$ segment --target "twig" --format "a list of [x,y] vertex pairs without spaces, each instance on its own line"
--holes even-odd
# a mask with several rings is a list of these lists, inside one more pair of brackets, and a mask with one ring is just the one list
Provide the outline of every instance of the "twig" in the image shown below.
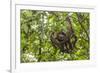
[[78,21],[80,25],[85,32],[87,36],[88,40],[89,43],[89,37],[88,33],[82,24],[83,20],[81,22],[80,19],[81,14],[80,16],[77,12],[76,14],[78,18]]

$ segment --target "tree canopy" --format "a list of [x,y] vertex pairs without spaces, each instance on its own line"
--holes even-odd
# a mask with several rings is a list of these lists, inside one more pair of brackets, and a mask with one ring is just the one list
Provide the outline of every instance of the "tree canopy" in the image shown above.
[[[20,31],[21,37],[20,35],[21,41],[20,40],[21,44],[20,52],[21,52],[20,56],[21,63],[39,62],[61,61],[78,60],[89,60],[90,56],[89,50],[90,45],[89,47],[89,34],[90,30],[89,28],[90,24],[89,22],[90,18],[89,13],[85,12],[74,12],[54,11],[50,11],[32,10],[22,9],[20,12],[20,27],[21,33]],[[66,53],[60,52],[60,50],[59,48],[55,48],[52,44],[52,43],[50,39],[50,34],[55,31],[58,32],[62,31],[66,32],[68,31],[67,26],[68,28],[66,21],[66,17],[70,14],[71,14],[70,17],[71,17],[71,21],[74,33],[77,37],[77,40],[74,48],[72,53]]]

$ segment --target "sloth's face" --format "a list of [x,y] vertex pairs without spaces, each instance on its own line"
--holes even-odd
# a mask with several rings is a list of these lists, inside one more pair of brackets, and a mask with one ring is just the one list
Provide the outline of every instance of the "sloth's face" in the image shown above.
[[63,41],[65,37],[63,34],[59,34],[58,36],[58,40]]

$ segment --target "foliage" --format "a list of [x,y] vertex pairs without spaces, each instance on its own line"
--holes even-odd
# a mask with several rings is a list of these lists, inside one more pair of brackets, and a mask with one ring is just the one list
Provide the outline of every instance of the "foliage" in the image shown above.
[[20,27],[21,33],[20,31],[21,37],[21,49],[20,47],[21,56],[20,61],[21,59],[21,63],[40,62],[56,61],[60,61],[75,60],[88,60],[90,58],[89,47],[89,13],[77,12],[72,12],[71,19],[72,17],[72,25],[75,33],[78,39],[75,46],[74,51],[74,52],[70,54],[66,53],[62,53],[58,48],[54,48],[50,40],[50,35],[52,31],[59,31],[64,30],[62,31],[67,31],[67,24],[65,19],[69,12],[51,11],[44,11],[32,10],[28,10],[22,9],[20,12]]

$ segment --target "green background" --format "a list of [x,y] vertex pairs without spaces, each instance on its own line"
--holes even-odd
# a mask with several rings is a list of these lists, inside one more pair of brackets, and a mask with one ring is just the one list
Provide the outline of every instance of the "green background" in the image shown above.
[[[90,59],[89,46],[89,41],[90,43],[89,36],[90,29],[89,28],[90,23],[89,22],[90,18],[89,13],[84,12],[71,12],[72,14],[71,16],[72,20],[71,22],[76,36],[77,36],[78,39],[77,40],[76,45],[74,49],[74,52],[70,54],[66,53],[61,53],[59,49],[53,47],[51,42],[50,39],[50,33],[53,31],[58,31],[58,32],[62,30],[65,31],[67,31],[66,24],[67,26],[66,20],[65,20],[67,15],[68,17],[69,12],[63,12],[57,11],[59,12],[53,11],[46,11],[30,10],[22,9],[20,12],[20,16],[21,28],[20,26],[21,33],[20,31],[21,37],[20,35],[21,41],[20,40],[21,44],[20,52],[21,52],[20,56],[21,63],[25,63],[38,62],[58,61],[81,60],[88,60]],[[80,14],[80,18],[78,15],[76,14]]]

